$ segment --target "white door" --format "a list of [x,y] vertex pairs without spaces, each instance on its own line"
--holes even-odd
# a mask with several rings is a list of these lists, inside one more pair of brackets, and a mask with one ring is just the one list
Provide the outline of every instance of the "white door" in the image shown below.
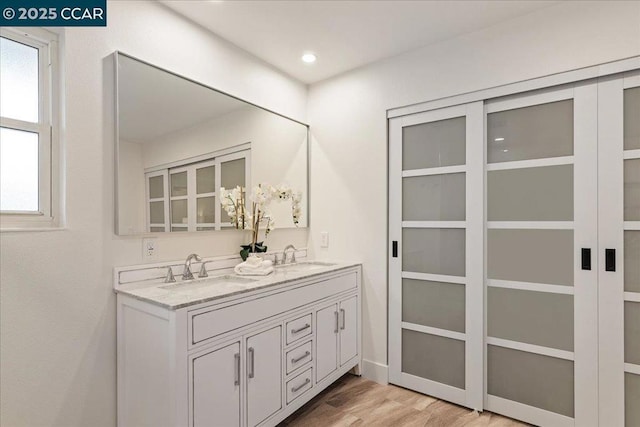
[[339,313],[340,317],[339,321],[340,337],[340,364],[341,366],[357,355],[357,347],[358,339],[357,335],[358,313],[357,295],[339,302]]
[[248,426],[253,427],[260,423],[277,411],[282,407],[282,326],[278,326],[247,338],[246,343],[247,400],[247,412]]
[[241,415],[240,410],[240,343],[236,342],[227,346],[196,357],[192,361],[193,389],[193,411],[192,422],[194,427],[207,427],[213,425],[217,425],[229,427],[240,426]]
[[337,362],[339,323],[339,315],[336,303],[325,308],[321,309],[316,312],[316,383],[320,382],[330,374],[336,370],[338,366]]
[[486,397],[484,408],[538,425],[571,426],[596,426],[598,418],[597,365],[598,361],[597,306],[598,287],[597,204],[597,85],[593,82],[486,101],[486,309]]
[[483,335],[483,160],[483,103],[468,104],[390,119],[389,176],[389,238],[391,246],[389,260],[389,382],[479,410],[483,407],[482,339]]
[[600,350],[599,355],[600,425],[630,426],[640,426],[640,158],[640,72],[636,71],[623,76],[615,76],[600,80],[598,87],[598,122],[599,184],[598,188],[599,208],[598,254],[601,261],[598,269],[599,279],[599,306]]

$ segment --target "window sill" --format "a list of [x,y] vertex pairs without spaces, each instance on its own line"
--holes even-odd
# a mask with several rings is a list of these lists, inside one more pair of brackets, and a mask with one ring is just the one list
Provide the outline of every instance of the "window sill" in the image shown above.
[[34,232],[57,231],[66,230],[65,226],[59,224],[59,220],[49,217],[44,217],[40,216],[34,217],[19,217],[21,218],[0,216],[0,232],[4,233],[7,232]]

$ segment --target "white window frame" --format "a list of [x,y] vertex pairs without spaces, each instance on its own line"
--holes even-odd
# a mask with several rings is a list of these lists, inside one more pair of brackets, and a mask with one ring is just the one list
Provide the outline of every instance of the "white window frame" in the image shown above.
[[57,229],[62,226],[60,195],[59,163],[60,159],[59,149],[60,145],[59,138],[60,101],[59,76],[58,35],[41,28],[22,28],[2,27],[0,31],[1,36],[19,43],[38,49],[39,71],[39,110],[38,123],[0,117],[0,127],[38,133],[39,139],[39,190],[38,211],[0,211],[0,231],[8,231]]

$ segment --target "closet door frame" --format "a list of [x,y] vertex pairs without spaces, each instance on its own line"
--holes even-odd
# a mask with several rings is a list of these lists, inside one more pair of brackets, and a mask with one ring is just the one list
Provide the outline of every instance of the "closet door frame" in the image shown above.
[[[538,425],[579,426],[597,425],[598,413],[598,381],[597,377],[598,355],[597,313],[598,295],[597,268],[597,212],[598,200],[593,189],[597,188],[597,125],[597,83],[593,80],[531,92],[521,93],[498,99],[488,99],[485,104],[484,152],[486,157],[488,143],[486,119],[488,114],[571,99],[573,100],[573,155],[569,156],[493,163],[485,163],[485,172],[500,170],[573,164],[574,221],[486,221],[487,229],[573,230],[573,261],[574,281],[573,286],[552,285],[490,279],[488,275],[488,261],[487,232],[485,236],[484,258],[485,296],[485,340],[483,361],[485,369],[485,409]],[[487,322],[488,309],[486,296],[490,287],[517,289],[573,295],[574,317],[574,348],[573,352],[489,337]],[[487,347],[493,345],[572,361],[574,368],[574,418],[488,394]],[[581,270],[581,248],[591,248],[591,270]],[[485,196],[485,218],[488,218]]]
[[[599,222],[598,235],[599,243],[598,252],[602,260],[598,268],[600,293],[599,294],[599,378],[600,410],[599,417],[600,425],[625,425],[625,373],[640,375],[640,365],[625,363],[624,344],[624,301],[640,302],[640,292],[624,292],[624,230],[640,230],[640,221],[624,221],[624,161],[630,159],[640,159],[640,149],[624,150],[624,89],[640,87],[640,69],[626,73],[600,78],[598,86],[598,139],[599,172],[598,185],[599,204],[598,208]],[[606,271],[604,259],[606,249],[616,249],[616,271]]]
[[[389,382],[396,384],[477,410],[483,410],[483,298],[483,236],[484,220],[483,216],[484,184],[483,162],[484,158],[482,138],[483,132],[483,101],[470,103],[392,119],[389,123],[389,314]],[[402,217],[402,141],[404,127],[465,116],[466,134],[466,165],[436,167],[425,170],[410,171],[420,175],[434,175],[448,173],[465,172],[465,221],[412,221],[403,224],[424,228],[465,228],[465,278],[419,273],[423,279],[465,284],[465,333],[422,327],[429,334],[465,341],[465,390],[402,372],[402,239],[403,222]],[[397,241],[397,257],[393,256],[392,241]]]

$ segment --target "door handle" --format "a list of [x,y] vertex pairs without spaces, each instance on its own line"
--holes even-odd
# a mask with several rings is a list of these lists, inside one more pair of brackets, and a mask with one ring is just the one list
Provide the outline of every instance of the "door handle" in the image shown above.
[[338,311],[336,311],[334,312],[335,318],[335,327],[334,332],[336,335],[339,331],[339,315]]
[[392,257],[397,258],[398,256],[398,242],[396,241],[392,241]]
[[589,248],[582,248],[581,251],[581,266],[582,270],[591,270],[591,249]]
[[234,369],[235,367],[234,374],[234,385],[239,385],[240,379],[240,355],[241,354],[237,353],[234,356]]
[[342,316],[341,317],[341,322],[340,329],[343,330],[345,329],[345,320],[346,314],[345,309],[342,309],[341,307],[340,311]]
[[605,271],[615,272],[616,270],[616,250],[614,249],[605,249]]
[[255,368],[254,363],[254,358],[255,354],[254,350],[251,346],[248,350],[248,360],[249,368],[248,377],[250,378],[254,378],[255,374],[254,369]]

